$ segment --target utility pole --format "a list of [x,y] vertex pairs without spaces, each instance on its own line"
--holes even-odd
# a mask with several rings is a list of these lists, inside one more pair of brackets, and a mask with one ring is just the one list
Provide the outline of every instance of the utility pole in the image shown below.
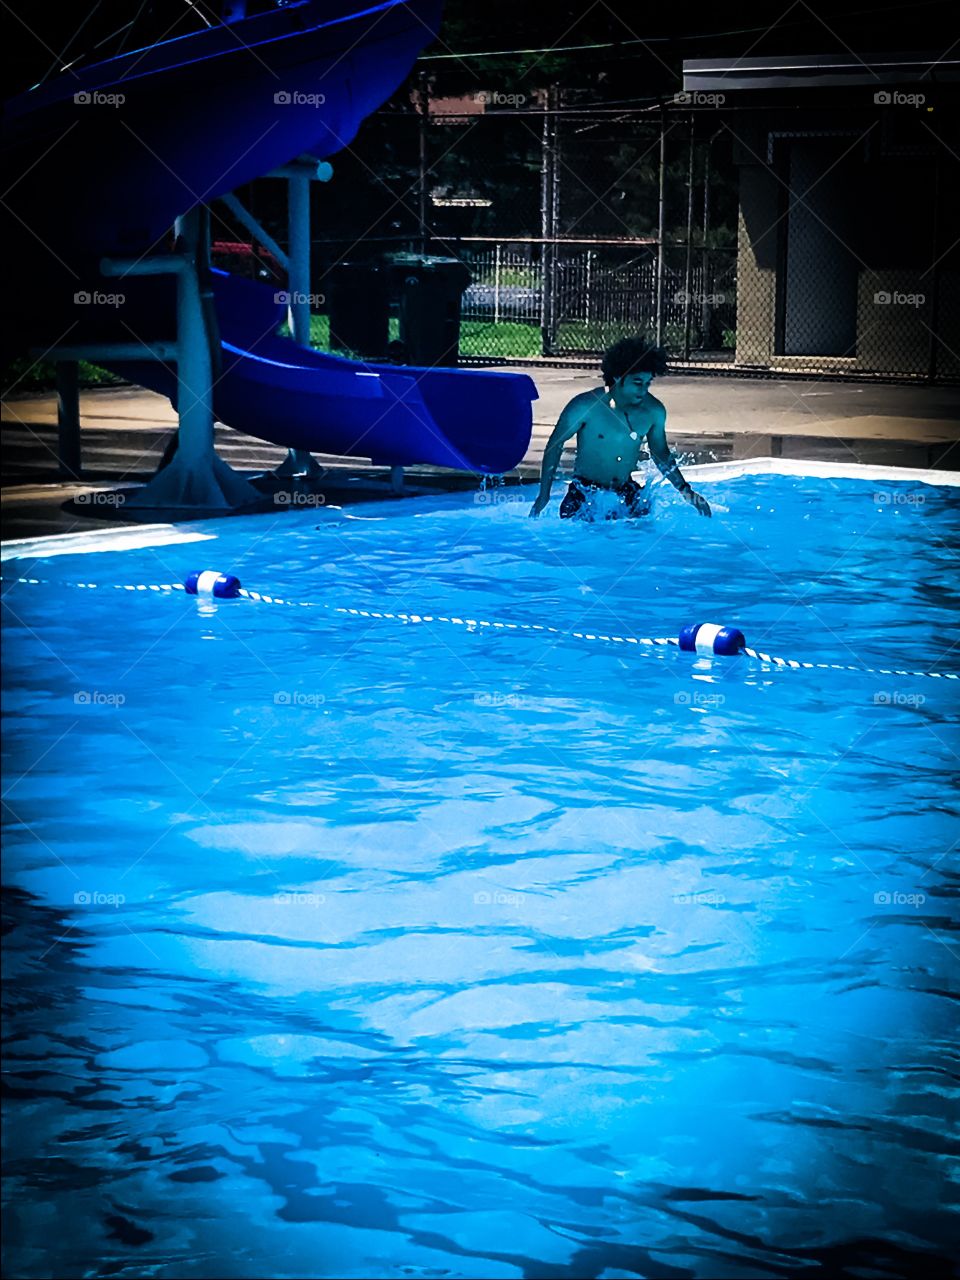
[[718,128],[708,139],[705,148],[703,175],[703,209],[701,259],[702,291],[701,306],[701,345],[708,349],[712,349],[712,333],[713,325],[712,304],[708,299],[713,292],[713,281],[709,279],[709,261],[708,238],[710,223],[710,188],[711,160],[713,143],[723,130]]
[[683,359],[688,362],[690,355],[690,349],[692,269],[692,241],[694,190],[694,155],[695,117],[691,112],[689,122],[688,173],[688,191],[686,235],[684,312],[684,328]]
[[710,305],[707,299],[712,290],[708,277],[709,258],[708,253],[708,239],[710,212],[710,166],[712,146],[716,133],[708,141],[705,148],[703,179],[703,207],[701,261],[701,270],[703,294],[701,300],[701,343],[710,349],[711,339],[711,324]]
[[558,112],[560,99],[559,87],[555,84],[552,88],[552,128],[553,134],[551,186],[551,232],[552,240],[550,261],[551,268],[550,309],[549,319],[551,351],[556,343],[557,331],[559,256],[557,240],[560,222],[560,194],[561,176],[560,153],[560,120]]
[[541,340],[543,355],[552,355],[554,319],[555,257],[556,222],[559,196],[558,190],[559,178],[556,161],[556,113],[558,97],[557,85],[551,85],[546,96],[542,137],[541,184]]
[[419,76],[419,214],[420,234],[419,239],[421,256],[427,253],[428,226],[427,221],[427,132],[429,124],[429,83],[426,70],[421,70]]
[[939,339],[937,331],[939,326],[939,299],[940,281],[938,267],[941,254],[939,249],[941,220],[940,205],[943,197],[942,178],[942,154],[943,143],[938,135],[934,163],[934,184],[931,235],[931,265],[928,270],[930,279],[929,340],[927,379],[932,383],[937,380],[938,372]]
[[665,152],[666,120],[664,108],[661,104],[660,119],[658,221],[658,243],[655,300],[656,313],[655,326],[655,339],[657,347],[662,345],[663,331],[664,242],[665,230]]

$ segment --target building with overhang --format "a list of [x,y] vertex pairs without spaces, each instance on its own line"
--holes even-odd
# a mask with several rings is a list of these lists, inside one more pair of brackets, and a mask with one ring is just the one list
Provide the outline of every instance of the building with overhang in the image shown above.
[[697,111],[714,109],[732,134],[739,175],[736,366],[775,371],[953,379],[960,375],[960,152],[956,114],[960,60],[921,54],[884,55],[863,60],[852,55],[684,61],[682,100]]

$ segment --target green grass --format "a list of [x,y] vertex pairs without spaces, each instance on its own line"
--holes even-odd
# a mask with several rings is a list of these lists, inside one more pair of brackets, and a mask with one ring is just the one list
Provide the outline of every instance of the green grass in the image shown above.
[[[468,320],[461,323],[460,352],[466,356],[491,356],[509,358],[533,357],[540,354],[540,330],[538,326],[516,322],[492,323]],[[313,314],[311,318],[311,344],[319,350],[330,351],[329,316]],[[399,337],[399,320],[391,316],[389,323],[388,340],[393,341]],[[354,353],[339,351],[334,354],[362,358]],[[279,331],[285,336],[290,336],[289,326],[285,325]]]
[[[53,362],[31,360],[28,356],[8,361],[0,375],[4,395],[51,391],[56,387],[56,368]],[[122,377],[85,361],[80,361],[78,365],[79,386],[84,387],[122,385],[124,381]]]
[[625,336],[631,336],[636,333],[636,326],[628,323],[617,324],[606,321],[602,326],[595,323],[588,324],[583,321],[571,321],[558,324],[555,349],[562,352],[574,353],[581,350],[594,351],[605,347]]
[[[465,356],[511,359],[534,358],[541,356],[541,332],[538,324],[515,322],[492,323],[465,319],[461,325],[460,353]],[[635,332],[633,326],[605,323],[603,327],[577,322],[567,322],[559,326],[555,351],[561,354],[573,354],[583,351],[595,351],[621,337]],[[4,393],[50,392],[56,386],[55,365],[48,361],[32,361],[27,357],[9,361],[2,371]],[[124,378],[82,360],[79,364],[79,379],[81,387],[121,385]],[[318,350],[329,351],[329,317],[315,313],[311,318],[311,343]],[[667,325],[664,334],[665,343],[676,350],[682,346],[682,327]],[[736,330],[724,329],[722,343],[724,349],[734,349],[736,344]],[[399,322],[395,316],[389,320],[389,340],[398,338]],[[336,352],[348,358],[363,359],[358,353]],[[284,325],[279,332],[290,337],[289,326]]]
[[535,357],[541,355],[541,333],[538,325],[515,322],[502,322],[498,324],[480,321],[462,321],[461,326],[460,353],[466,356],[489,356],[513,358]]
[[[511,322],[495,323],[475,320],[464,320],[461,324],[460,351],[462,355],[511,359],[536,358],[542,355],[540,326],[535,323]],[[581,321],[562,322],[558,327],[555,353],[572,355],[599,351],[621,337],[634,335],[636,326],[628,322],[620,324],[605,322],[602,326]],[[311,320],[311,345],[321,350],[329,351],[329,318],[325,315],[312,315]],[[664,343],[671,351],[681,350],[683,342],[683,329],[681,325],[669,324],[664,327]],[[735,345],[735,330],[724,330],[722,347],[732,349]],[[399,333],[397,317],[391,317],[389,324],[389,340],[397,339]],[[335,353],[359,360],[358,353],[342,352]],[[285,325],[281,332],[289,337],[289,330]]]

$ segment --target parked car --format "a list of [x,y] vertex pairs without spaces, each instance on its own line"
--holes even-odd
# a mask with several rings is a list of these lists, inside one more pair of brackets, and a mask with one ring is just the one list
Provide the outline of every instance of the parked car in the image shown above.
[[472,283],[464,292],[462,302],[462,313],[466,316],[492,316],[498,312],[502,318],[517,319],[535,319],[539,317],[541,306],[541,290],[532,287],[515,285],[501,285],[499,289],[499,307],[497,307],[496,288],[491,284]]

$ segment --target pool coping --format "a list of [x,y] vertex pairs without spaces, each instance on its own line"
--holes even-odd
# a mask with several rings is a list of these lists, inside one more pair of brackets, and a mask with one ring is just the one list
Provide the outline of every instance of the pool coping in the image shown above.
[[753,459],[744,459],[710,463],[693,464],[683,467],[684,475],[700,479],[736,478],[745,475],[777,475],[821,478],[850,479],[869,481],[880,480],[902,482],[913,482],[950,487],[960,487],[960,473],[932,468],[919,468],[779,458],[766,456]]
[[[712,463],[692,464],[683,468],[685,476],[698,480],[730,479],[748,475],[778,475],[827,479],[853,479],[865,481],[909,482],[948,487],[960,487],[960,473],[929,468],[917,468],[759,457],[751,460],[735,460]],[[192,527],[190,520],[179,523],[125,526],[63,534],[40,535],[32,538],[7,540],[0,548],[0,561],[37,555],[45,558],[57,555],[129,550],[213,540],[218,536],[215,532],[206,533]],[[219,520],[204,519],[204,526],[219,525]],[[396,510],[397,499],[388,504]],[[370,508],[377,508],[381,503],[371,503]]]
[[171,523],[114,527],[81,531],[72,533],[40,535],[32,538],[7,540],[0,547],[0,562],[35,554],[44,558],[60,555],[107,551],[117,551],[176,545],[215,539],[218,535],[190,528],[190,521],[179,524]]

